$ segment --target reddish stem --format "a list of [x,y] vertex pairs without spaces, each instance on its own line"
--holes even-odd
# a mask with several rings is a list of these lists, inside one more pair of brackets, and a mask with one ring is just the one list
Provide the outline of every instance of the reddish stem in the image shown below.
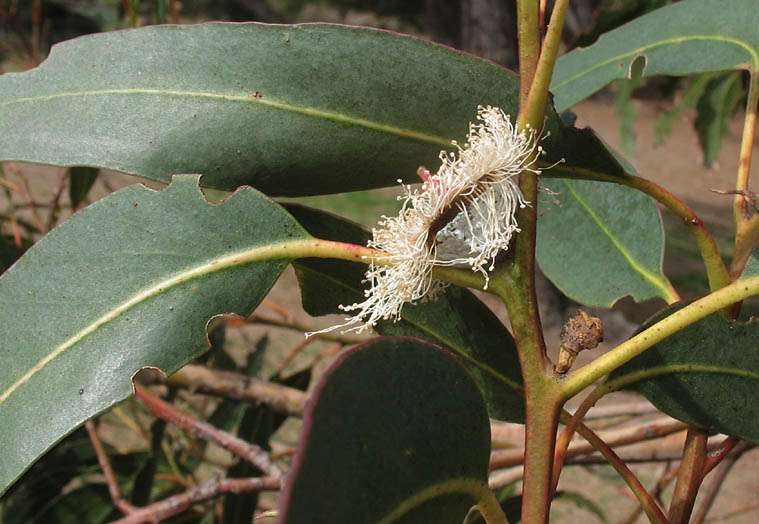
[[682,524],[687,523],[690,517],[698,490],[701,484],[706,460],[706,448],[708,436],[707,431],[699,428],[690,427],[687,434],[683,457],[675,488],[670,505],[668,523],[673,524]]
[[201,485],[191,488],[185,492],[168,498],[137,510],[125,517],[110,524],[155,524],[182,513],[195,504],[209,500],[226,493],[239,494],[265,490],[279,490],[280,482],[278,478],[265,477],[224,479],[220,480],[216,477]]
[[84,424],[97,457],[98,461],[107,483],[110,497],[115,507],[124,514],[128,515],[134,512],[136,508],[123,498],[116,478],[113,471],[107,454],[97,433],[93,420],[89,420]]
[[136,397],[149,408],[153,415],[177,426],[188,432],[193,433],[226,449],[232,453],[248,461],[268,475],[278,479],[282,475],[279,467],[272,461],[268,453],[258,446],[251,444],[212,425],[194,418],[148,392],[147,389],[134,383]]
[[725,458],[726,458],[740,441],[737,437],[729,436],[719,449],[707,455],[703,470],[703,475],[705,476]]

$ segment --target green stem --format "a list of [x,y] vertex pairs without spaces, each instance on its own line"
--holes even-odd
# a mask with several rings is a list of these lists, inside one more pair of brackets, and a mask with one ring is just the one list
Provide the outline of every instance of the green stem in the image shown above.
[[683,457],[681,463],[675,488],[670,505],[669,524],[686,524],[690,517],[698,490],[703,479],[703,473],[706,460],[706,450],[708,435],[706,430],[690,427],[687,433]]
[[[562,28],[569,0],[557,0],[554,5],[549,25],[534,75],[531,82],[527,99],[522,101],[520,116],[520,123],[530,124],[534,128],[540,130],[543,126],[543,120],[547,103],[549,87],[555,63],[561,43]],[[520,66],[520,74],[522,73]]]
[[756,72],[752,72],[750,76],[748,97],[739,157],[739,165],[736,180],[736,194],[734,200],[734,221],[736,231],[733,262],[730,273],[735,278],[741,274],[759,235],[759,220],[755,219],[756,215],[755,200],[746,197],[748,187],[753,144],[756,126],[757,110],[759,103],[759,78]]
[[537,0],[517,0],[518,34],[520,87],[520,107],[524,107],[536,70],[540,52],[539,6]]
[[681,219],[692,235],[699,249],[706,270],[711,291],[715,291],[729,285],[732,281],[714,240],[707,227],[691,208],[671,193],[654,182],[638,177],[631,177],[622,184],[639,190],[653,198],[666,207]]
[[[514,243],[511,260],[492,279],[494,291],[506,304],[516,344],[525,384],[526,427],[525,432],[525,469],[522,498],[522,521],[526,524],[542,524],[547,522],[550,506],[552,461],[561,402],[556,381],[552,378],[540,321],[534,280],[538,181],[534,172],[524,171],[520,177],[520,188],[525,199],[533,204],[519,210],[516,217],[521,230]],[[557,0],[544,44],[544,53],[540,51],[539,2],[534,0],[517,0],[520,68],[520,112],[517,123],[520,129],[542,129],[550,80],[559,44],[567,0]]]
[[[759,101],[759,86],[757,86],[757,73],[751,73],[749,83],[749,89],[740,150],[738,173],[736,179],[736,191],[743,191],[748,190],[748,185],[753,144],[756,125],[757,109]],[[736,223],[745,217],[748,203],[744,197],[737,194],[734,203],[734,211]]]
[[614,370],[657,343],[712,313],[727,307],[748,297],[759,293],[759,277],[753,277],[742,281],[738,281],[692,303],[660,321],[597,359],[574,372],[559,385],[565,398],[571,398],[597,380]]

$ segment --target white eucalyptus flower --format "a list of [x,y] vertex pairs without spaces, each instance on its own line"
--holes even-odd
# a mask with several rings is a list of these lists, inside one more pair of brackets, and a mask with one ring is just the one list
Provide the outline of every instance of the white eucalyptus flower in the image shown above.
[[361,331],[381,320],[399,320],[403,304],[432,298],[447,285],[432,278],[432,267],[437,266],[468,267],[483,274],[487,285],[488,271],[493,269],[496,256],[500,251],[508,249],[513,234],[520,231],[514,215],[518,208],[528,205],[518,187],[518,176],[525,169],[538,173],[535,163],[542,150],[537,144],[535,130],[520,131],[500,109],[488,106],[478,108],[478,124],[470,124],[467,143],[462,147],[454,142],[458,152],[448,154],[441,152],[442,165],[434,176],[420,167],[420,175],[424,181],[420,189],[406,186],[403,206],[397,217],[383,217],[367,245],[387,254],[378,259],[383,265],[371,264],[366,274],[370,287],[365,291],[366,301],[341,307],[343,311],[357,313],[344,324],[330,329],[351,327],[346,331]]

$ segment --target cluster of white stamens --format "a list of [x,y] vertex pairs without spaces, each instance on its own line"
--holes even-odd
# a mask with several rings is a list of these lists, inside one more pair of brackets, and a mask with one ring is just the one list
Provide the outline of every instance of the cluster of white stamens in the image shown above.
[[432,278],[432,267],[437,266],[467,266],[482,273],[486,280],[499,251],[507,249],[513,234],[519,231],[515,216],[517,208],[528,205],[518,187],[518,175],[525,169],[538,173],[535,162],[542,150],[537,144],[534,130],[520,131],[500,109],[488,106],[478,109],[478,124],[470,124],[467,144],[462,147],[455,143],[457,153],[440,153],[442,165],[435,175],[421,174],[425,182],[417,190],[407,185],[403,205],[397,217],[383,217],[368,246],[386,253],[377,260],[381,265],[372,263],[366,274],[370,287],[365,293],[366,301],[340,308],[347,312],[359,311],[340,327],[361,331],[383,319],[398,319],[405,303],[431,298],[446,285]]

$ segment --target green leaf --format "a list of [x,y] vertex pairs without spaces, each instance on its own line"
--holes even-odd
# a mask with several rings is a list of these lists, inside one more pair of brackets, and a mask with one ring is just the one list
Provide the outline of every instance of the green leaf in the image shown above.
[[[323,24],[283,25],[209,23],[195,26],[159,26],[87,36],[55,46],[47,60],[33,71],[0,76],[0,160],[104,167],[167,182],[172,173],[204,173],[203,185],[230,190],[246,183],[269,194],[297,196],[341,192],[395,185],[398,178],[414,182],[420,164],[437,170],[440,148],[452,149],[451,139],[463,140],[479,105],[495,105],[516,116],[518,109],[518,78],[514,73],[470,55],[420,39],[380,30]],[[545,142],[548,163],[567,159],[552,171],[571,177],[571,168],[594,166],[610,174],[625,175],[595,135],[560,126],[557,115],[550,110],[546,129],[552,133]]]
[[[642,393],[660,410],[675,418],[691,424],[755,442],[759,441],[759,357],[755,341],[759,336],[759,322],[743,324],[726,320],[721,313],[714,313],[680,331],[654,346],[610,374],[608,382]],[[685,304],[678,304],[657,315],[642,330],[681,308]]]
[[621,185],[579,180],[564,180],[544,181],[545,187],[556,195],[542,196],[539,208],[536,254],[539,265],[548,278],[566,295],[582,304],[598,307],[610,307],[620,298],[630,295],[638,302],[659,296],[669,301],[674,300],[671,285],[662,272],[664,233],[659,212],[651,197]]
[[[492,312],[470,292],[459,288],[451,287],[441,293],[436,301],[413,305],[406,305],[402,311],[402,318],[399,322],[383,321],[374,328],[381,335],[410,336],[434,343],[451,351],[460,358],[479,386],[486,400],[490,416],[497,419],[518,422],[524,422],[524,406],[521,371],[514,340],[509,332]],[[338,306],[363,301],[365,265],[336,260],[316,259],[301,259],[293,264],[300,284],[304,309],[311,315],[340,313]],[[301,206],[290,205],[286,207],[313,236],[338,241],[365,244],[370,235],[366,229],[332,215]]]
[[99,169],[88,167],[76,166],[71,168],[69,176],[69,196],[73,210],[78,209],[85,201],[90,190],[94,184],[99,174]]
[[703,164],[710,168],[716,159],[721,148],[723,138],[729,134],[727,122],[736,105],[744,95],[744,91],[741,81],[741,72],[732,72],[732,73],[720,75],[716,78],[712,79],[704,94],[699,100],[697,106],[698,115],[695,122],[695,126],[698,133],[700,145],[704,154]]
[[477,501],[468,487],[486,484],[490,446],[489,422],[481,394],[463,367],[449,354],[431,345],[412,339],[380,338],[346,352],[321,378],[309,402],[293,465],[280,498],[280,520],[283,524],[351,522],[356,524],[402,522],[406,524],[460,524],[469,510]]
[[675,106],[659,115],[655,124],[655,141],[656,145],[660,145],[663,141],[664,137],[671,132],[673,122],[691,109],[695,108],[710,82],[714,78],[721,75],[721,73],[705,73],[696,76],[679,91],[679,100]]
[[600,89],[615,79],[628,78],[631,65],[639,56],[646,60],[644,76],[667,75],[682,76],[696,73],[742,69],[756,72],[759,67],[759,11],[754,0],[687,0],[658,9],[600,37],[594,45],[568,53],[558,60],[552,79],[551,90],[554,94],[557,111],[562,112]]
[[155,366],[169,374],[208,349],[205,327],[210,317],[227,311],[248,315],[262,299],[288,262],[262,253],[271,246],[309,237],[280,207],[250,188],[241,189],[220,205],[208,204],[197,189],[198,177],[177,177],[168,188],[159,193],[138,185],[124,189],[84,209],[44,238],[0,278],[0,358],[4,363],[0,372],[0,449],[15,450],[0,461],[0,493],[4,490],[41,454],[81,423],[131,394],[131,376],[143,366]]
[[635,106],[632,102],[634,90],[643,85],[645,82],[641,75],[643,63],[639,60],[632,64],[630,78],[616,81],[614,102],[616,115],[618,120],[618,128],[620,140],[620,151],[628,158],[633,158],[635,154],[635,141],[636,135],[633,127],[637,117],[637,111]]

